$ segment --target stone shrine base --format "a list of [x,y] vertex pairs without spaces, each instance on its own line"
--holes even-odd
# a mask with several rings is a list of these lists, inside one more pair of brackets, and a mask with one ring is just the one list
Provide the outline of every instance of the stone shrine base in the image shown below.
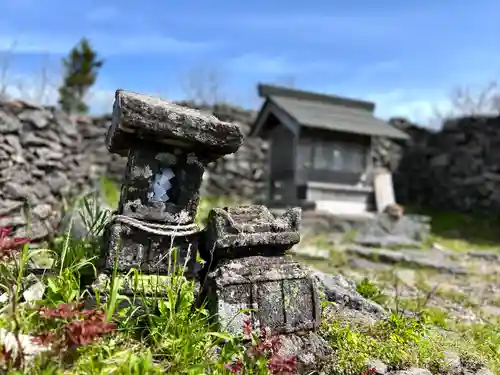
[[[329,212],[313,210],[303,210],[301,220],[301,234],[306,235],[325,233],[331,234],[336,233],[343,234],[360,229],[376,217],[375,213],[368,212],[357,214],[339,214],[335,215]],[[279,208],[274,208],[269,210],[275,215],[280,215],[286,210]]]
[[[396,218],[386,213],[376,213],[368,212],[360,214],[340,214],[334,215],[327,212],[304,210],[302,214],[301,226],[300,230],[302,239],[303,238],[319,235],[326,235],[331,239],[337,238],[339,242],[344,241],[348,237],[358,245],[370,247],[399,247],[401,246],[418,247],[427,241],[430,235],[430,218],[425,216],[415,215],[406,215]],[[272,209],[273,214],[279,214],[281,209]]]

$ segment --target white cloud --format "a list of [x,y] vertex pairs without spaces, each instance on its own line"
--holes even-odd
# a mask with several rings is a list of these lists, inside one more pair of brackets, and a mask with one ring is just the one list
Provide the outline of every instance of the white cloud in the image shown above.
[[0,77],[0,86],[1,90],[6,92],[7,96],[13,98],[18,98],[39,104],[54,104],[57,100],[57,88],[60,82],[60,75],[57,69],[50,65],[49,61],[45,61],[38,71],[34,71],[28,74],[19,73],[15,68],[15,59],[11,58],[13,56],[6,56],[6,60],[1,62],[2,75]]
[[[158,34],[147,34],[119,35],[90,33],[87,37],[98,51],[105,55],[150,53],[161,54],[172,54],[192,52],[197,52],[214,46],[209,42],[186,41]],[[74,35],[45,35],[41,34],[33,35],[23,34],[25,35],[0,35],[0,51],[9,51],[15,53],[34,53],[65,54],[78,42],[81,37]]]
[[[387,22],[388,16],[381,13],[377,15],[363,15],[358,13],[357,15],[345,15],[335,16],[323,14],[282,14],[278,16],[270,14],[262,15],[250,15],[235,19],[235,24],[242,26],[262,29],[273,30],[278,33],[283,32],[295,31],[299,33],[304,32],[315,31],[320,36],[326,36],[342,38],[347,34],[352,35],[365,35],[375,37],[385,36],[390,33],[394,22],[390,23]],[[387,29],[388,25],[391,29]]]
[[376,115],[382,118],[387,119],[391,117],[405,117],[419,124],[432,127],[437,126],[434,122],[437,112],[448,112],[451,108],[451,103],[445,90],[411,90],[397,89],[393,91],[363,95],[363,98],[372,101],[376,103]]
[[313,91],[329,94],[370,101],[376,104],[375,115],[378,117],[386,120],[392,117],[403,117],[424,126],[434,127],[437,125],[435,122],[438,113],[449,113],[452,107],[449,90],[436,88],[430,89],[399,88],[386,90],[368,85],[364,88],[357,85],[357,88],[350,88],[348,83],[341,87],[321,86],[314,88],[309,88]]
[[356,73],[355,77],[357,81],[365,81],[380,77],[381,76],[389,76],[394,73],[401,71],[402,67],[400,62],[395,60],[381,60],[383,61],[378,61],[367,64],[360,64],[359,68],[357,66],[355,71]]
[[98,114],[111,113],[112,111],[115,94],[115,90],[108,90],[100,88],[93,89],[88,95],[87,101],[92,113]]
[[[417,2],[401,2],[397,4],[392,2],[365,4],[367,6],[353,6],[352,2],[332,7],[328,5],[324,7],[319,3],[311,13],[311,6],[297,3],[285,10],[254,13],[248,11],[243,14],[239,14],[224,18],[224,24],[232,27],[249,29],[269,33],[286,35],[292,32],[295,37],[303,36],[307,38],[314,34],[313,44],[319,39],[325,41],[339,40],[348,43],[355,41],[370,43],[374,40],[388,44],[394,39],[405,40],[409,35],[413,35],[429,44],[452,34],[456,37],[464,24],[468,25],[468,34],[472,33],[479,27],[487,25],[492,33],[496,29],[495,18],[500,8],[498,2],[486,0],[479,5],[471,2],[457,4],[451,13],[449,5],[445,2],[437,2],[429,3],[424,6]],[[210,23],[221,22],[219,17],[208,17],[205,22]],[[463,37],[460,33],[461,39],[467,39],[469,35]]]
[[432,127],[439,126],[439,120],[446,117],[466,115],[481,114],[485,115],[498,114],[498,106],[500,94],[500,84],[493,81],[473,84],[464,86],[459,86],[453,89],[425,89],[421,90],[411,89],[397,89],[392,91],[365,95],[366,99],[374,101],[377,105],[376,111],[378,115],[385,118],[397,116],[406,117],[418,123]]
[[[346,44],[369,45],[376,43],[388,46],[395,42],[399,42],[407,38],[409,34],[423,34],[413,32],[419,30],[429,21],[430,15],[424,9],[414,10],[409,5],[404,12],[391,9],[376,11],[365,11],[361,10],[347,11],[339,7],[339,12],[326,11],[322,13],[285,13],[273,14],[269,13],[255,14],[244,14],[229,18],[223,22],[230,27],[238,29],[246,29],[258,33],[266,33],[272,38],[277,37],[289,39],[296,41],[306,41],[312,44],[344,45]],[[213,19],[205,22],[216,22]]]
[[228,65],[231,70],[239,72],[248,72],[266,74],[272,74],[295,73],[297,69],[297,67],[282,57],[265,57],[258,54],[252,53],[239,56],[229,61]]
[[74,40],[71,44],[67,44],[67,40],[55,38],[49,38],[41,36],[27,36],[19,35],[14,37],[9,35],[0,35],[0,51],[14,54],[19,53],[50,53],[54,54],[67,53],[71,47],[75,44]]
[[290,75],[311,72],[315,72],[327,70],[333,72],[341,68],[339,64],[327,61],[316,61],[294,62],[282,56],[267,56],[257,53],[249,53],[241,55],[230,60],[227,64],[228,68],[233,71],[243,73],[248,73],[268,75]]

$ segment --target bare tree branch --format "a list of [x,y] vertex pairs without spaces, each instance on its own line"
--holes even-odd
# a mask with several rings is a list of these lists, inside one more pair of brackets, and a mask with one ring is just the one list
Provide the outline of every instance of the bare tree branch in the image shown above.
[[453,89],[450,94],[449,99],[450,109],[434,108],[435,120],[440,121],[442,124],[446,119],[465,116],[488,115],[496,115],[500,114],[500,87],[498,83],[494,81],[491,81],[485,86],[475,90],[468,86],[463,86]]
[[202,104],[212,105],[224,101],[225,99],[222,88],[223,84],[223,78],[221,73],[215,68],[195,68],[188,72],[181,83],[181,87],[188,99],[196,102]]
[[33,99],[38,103],[45,103],[48,95],[49,84],[48,69],[49,60],[47,54],[45,54],[42,59],[42,62],[39,73],[39,80],[36,91],[34,94],[35,98]]
[[40,105],[53,103],[55,99],[55,94],[60,80],[60,76],[55,70],[51,69],[48,53],[43,54],[42,57],[39,70],[32,75],[27,75],[17,74],[12,70],[12,66],[15,54],[15,49],[18,43],[14,40],[9,50],[2,53],[2,57],[0,63],[0,99],[8,99],[10,96],[20,98]]
[[9,86],[8,77],[12,61],[14,56],[14,52],[17,45],[17,41],[15,39],[11,44],[10,48],[2,53],[2,60],[0,63],[0,99],[7,99],[8,95],[7,91]]

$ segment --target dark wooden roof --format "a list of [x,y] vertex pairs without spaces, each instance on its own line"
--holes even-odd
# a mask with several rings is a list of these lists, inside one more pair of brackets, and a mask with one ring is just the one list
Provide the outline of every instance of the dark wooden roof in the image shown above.
[[284,112],[287,116],[292,118],[300,126],[373,136],[381,136],[398,139],[407,139],[408,135],[384,121],[374,117],[375,104],[371,102],[292,89],[269,85],[259,84],[258,88],[259,96],[264,97],[266,100],[252,129],[251,135],[259,135],[266,125],[265,112],[269,114],[269,110],[263,111],[270,106]]

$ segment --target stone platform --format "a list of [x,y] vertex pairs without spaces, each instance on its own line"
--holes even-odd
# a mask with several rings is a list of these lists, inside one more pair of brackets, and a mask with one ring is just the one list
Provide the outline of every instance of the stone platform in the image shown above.
[[[328,212],[313,210],[302,210],[301,227],[301,234],[306,235],[325,233],[336,234],[334,233],[342,234],[358,230],[365,226],[368,222],[376,217],[376,214],[368,212],[361,214],[342,214],[334,215]],[[271,212],[276,215],[280,215],[286,210],[279,208],[271,208]]]

